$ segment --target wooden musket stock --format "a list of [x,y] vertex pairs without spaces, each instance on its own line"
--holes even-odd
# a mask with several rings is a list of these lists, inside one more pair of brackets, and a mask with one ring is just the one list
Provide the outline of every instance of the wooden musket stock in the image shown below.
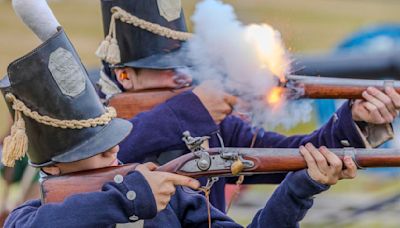
[[[396,91],[400,93],[400,81],[390,80],[378,80],[356,79],[340,78],[318,77],[306,76],[292,75],[288,75],[287,78],[286,88],[296,90],[295,94],[292,94],[294,98],[301,98],[324,99],[362,99],[362,93],[369,87],[374,87],[380,89],[382,92],[386,86],[392,86]],[[288,91],[289,95],[292,92]]]
[[108,102],[108,105],[113,107],[117,110],[118,118],[130,119],[142,112],[150,110],[156,106],[181,93],[192,89],[192,87],[185,87],[185,88],[173,90],[169,89],[165,89],[149,90],[134,92],[128,92],[114,95]]
[[[231,171],[231,165],[239,158],[243,161],[253,165],[242,170],[238,175],[247,175],[271,173],[294,171],[306,168],[306,163],[298,149],[252,148],[212,148],[207,151],[211,160],[211,166],[206,170],[199,170],[197,163],[199,159],[192,153],[187,154],[177,158],[162,166],[156,170],[173,173],[196,178],[201,177],[224,176],[234,176]],[[100,191],[103,185],[107,182],[112,181],[117,174],[124,175],[136,168],[137,164],[126,165],[74,173],[62,176],[55,176],[45,179],[42,183],[42,199],[43,203],[60,202],[69,196],[80,193]],[[329,149],[341,159],[346,155],[351,156],[359,168],[378,167],[400,167],[400,150],[394,149],[363,149],[345,148],[343,149]]]

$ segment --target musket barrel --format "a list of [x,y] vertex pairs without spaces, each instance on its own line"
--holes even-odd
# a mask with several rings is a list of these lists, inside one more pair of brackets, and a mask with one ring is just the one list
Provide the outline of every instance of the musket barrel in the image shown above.
[[[262,149],[264,148],[257,149],[243,148],[241,153],[243,154],[245,159],[253,160],[256,164],[260,162],[259,166],[256,166],[251,170],[264,172],[291,171],[307,168],[305,161],[297,148],[295,149]],[[400,149],[369,149],[345,148],[337,149],[328,149],[336,154],[341,159],[343,159],[345,155],[352,157],[356,164],[360,167],[366,168],[383,167],[400,167]]]
[[355,157],[357,164],[361,167],[367,168],[380,167],[400,167],[400,150],[398,149],[354,149],[355,153]]
[[347,52],[313,55],[299,55],[293,56],[294,61],[293,62],[291,68],[294,69],[294,74],[309,75],[327,77],[354,78],[366,78],[370,79],[383,78],[399,78],[400,74],[400,54],[399,49],[396,48],[389,51],[384,51],[371,53],[355,52],[351,53]]
[[[231,176],[229,162],[234,162],[221,159],[221,152],[240,155],[243,160],[250,161],[255,165],[249,168],[245,168],[241,174],[272,173],[294,171],[307,168],[306,163],[298,148],[213,148],[207,150],[211,157],[211,167],[207,170],[200,170],[196,165],[196,158],[191,154],[187,154],[176,160],[159,167],[159,171],[171,172],[195,178],[205,176]],[[329,149],[341,159],[346,155],[351,156],[357,165],[364,168],[373,167],[400,167],[400,150],[396,149],[369,149],[345,148],[337,149]]]
[[394,88],[398,92],[400,92],[400,81],[394,80],[378,80],[356,79],[339,78],[321,77],[308,76],[292,75],[288,75],[287,78],[286,88],[291,89],[295,89],[296,93],[295,98],[329,99],[358,99],[362,98],[362,92],[366,90],[369,87],[374,87],[379,89],[383,91],[385,87],[390,86]]

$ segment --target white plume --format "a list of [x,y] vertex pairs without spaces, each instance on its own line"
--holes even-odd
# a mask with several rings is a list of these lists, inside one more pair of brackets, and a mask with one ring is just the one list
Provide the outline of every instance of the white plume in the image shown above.
[[43,42],[49,39],[53,35],[57,32],[57,29],[60,25],[53,13],[51,9],[50,9],[46,0],[12,0],[12,4],[15,12],[22,20],[36,35],[39,39]]

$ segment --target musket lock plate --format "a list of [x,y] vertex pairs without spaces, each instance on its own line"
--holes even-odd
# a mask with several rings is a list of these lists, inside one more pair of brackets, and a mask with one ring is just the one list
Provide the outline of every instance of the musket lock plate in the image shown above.
[[209,154],[202,145],[206,141],[211,137],[206,136],[198,137],[193,137],[191,136],[189,131],[185,131],[183,134],[183,138],[182,139],[185,143],[187,147],[195,156],[199,158],[197,162],[197,167],[202,171],[207,171],[211,166],[211,159]]

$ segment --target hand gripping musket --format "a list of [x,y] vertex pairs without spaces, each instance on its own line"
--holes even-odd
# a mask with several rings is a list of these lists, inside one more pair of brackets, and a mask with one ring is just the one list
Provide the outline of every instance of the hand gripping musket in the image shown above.
[[[209,187],[217,179],[214,177],[263,174],[294,171],[306,168],[306,163],[302,156],[297,148],[232,148],[226,147],[205,149],[201,145],[208,137],[191,137],[189,133],[185,133],[183,140],[184,140],[192,152],[177,158],[162,166],[158,167],[158,171],[169,172],[195,178],[202,177],[209,177]],[[124,175],[134,170],[137,164],[129,164],[124,166],[110,167],[58,176],[49,177],[42,182],[42,199],[43,203],[60,202],[69,196],[80,193],[99,191],[106,182],[110,182],[118,175]],[[344,148],[342,149],[329,149],[341,159],[347,155],[351,157],[359,168],[382,167],[400,167],[400,150],[396,149],[366,149]]]

